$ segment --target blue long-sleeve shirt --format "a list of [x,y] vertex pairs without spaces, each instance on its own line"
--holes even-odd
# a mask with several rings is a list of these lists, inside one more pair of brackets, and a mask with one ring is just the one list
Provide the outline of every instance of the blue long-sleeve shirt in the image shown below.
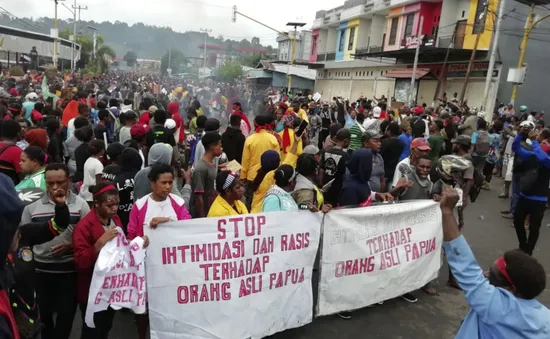
[[[550,169],[550,158],[542,149],[539,144],[537,140],[532,140],[532,151],[527,150],[521,146],[522,136],[521,134],[518,134],[513,141],[512,146],[512,151],[518,156],[520,160],[524,161],[528,161],[530,158],[535,157],[538,163],[547,169]],[[547,202],[547,195],[527,195],[520,191],[520,195],[528,199],[538,201]]]
[[405,132],[398,136],[398,140],[402,142],[404,146],[403,150],[399,158],[399,162],[400,161],[410,156],[410,146],[412,142],[412,135]]
[[454,240],[443,244],[449,266],[458,283],[464,292],[471,309],[464,320],[455,338],[460,339],[544,339],[550,338],[550,310],[536,300],[519,299],[507,290],[493,286],[485,277],[470,248],[464,237],[460,237]]

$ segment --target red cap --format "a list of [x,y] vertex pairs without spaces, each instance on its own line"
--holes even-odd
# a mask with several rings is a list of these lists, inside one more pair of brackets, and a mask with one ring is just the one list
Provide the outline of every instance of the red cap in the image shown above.
[[19,96],[19,93],[17,89],[15,88],[11,88],[8,93],[12,96]]
[[423,151],[430,151],[431,149],[431,148],[428,142],[425,138],[415,138],[414,140],[413,138],[411,145],[411,149],[416,148]]
[[144,124],[137,124],[133,125],[130,131],[131,136],[134,137],[142,137],[146,135],[149,130],[149,126]]

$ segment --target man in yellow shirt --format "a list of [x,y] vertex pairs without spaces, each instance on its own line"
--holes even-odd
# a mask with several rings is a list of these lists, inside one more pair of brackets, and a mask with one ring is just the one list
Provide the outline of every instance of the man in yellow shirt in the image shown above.
[[259,169],[261,168],[261,157],[263,153],[269,150],[273,150],[279,153],[280,147],[278,141],[268,130],[270,126],[267,123],[266,116],[257,116],[254,121],[254,124],[256,129],[255,133],[247,137],[245,141],[243,152],[240,177],[245,183],[246,190],[245,193],[245,202],[249,211],[251,207],[253,193],[251,185],[255,178]]
[[300,103],[299,101],[295,101],[292,103],[292,107],[289,108],[289,111],[292,112],[296,113],[297,116],[302,120],[304,120],[309,123],[309,120],[306,111],[300,108]]

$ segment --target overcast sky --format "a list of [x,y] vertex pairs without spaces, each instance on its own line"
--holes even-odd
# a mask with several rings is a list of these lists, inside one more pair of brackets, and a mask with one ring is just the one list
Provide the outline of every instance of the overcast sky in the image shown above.
[[[78,5],[88,6],[88,11],[82,11],[81,20],[108,21],[113,22],[117,20],[131,24],[142,22],[149,25],[168,26],[177,31],[198,30],[202,28],[211,29],[214,36],[222,35],[226,38],[237,40],[245,38],[249,39],[255,36],[259,37],[261,43],[275,45],[276,33],[241,16],[237,17],[237,23],[231,22],[232,10],[231,6],[236,5],[239,11],[278,30],[286,30],[285,24],[290,21],[295,21],[308,23],[305,27],[310,28],[315,16],[315,12],[322,9],[330,9],[343,4],[344,0],[317,0],[313,2],[308,1],[284,0],[273,1],[259,0],[254,1],[248,0],[155,0],[151,1],[139,0],[77,0]],[[54,17],[54,2],[49,0],[0,0],[0,5],[18,17]],[[73,16],[65,7],[59,4],[58,16],[65,19]],[[74,4],[74,0],[64,0],[65,5],[70,7]]]

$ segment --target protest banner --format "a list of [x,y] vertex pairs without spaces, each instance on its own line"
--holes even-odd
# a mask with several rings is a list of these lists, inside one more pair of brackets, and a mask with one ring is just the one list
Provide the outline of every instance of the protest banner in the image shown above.
[[117,237],[106,243],[100,252],[95,265],[88,298],[88,305],[86,310],[85,321],[88,327],[95,328],[93,318],[94,313],[106,310],[109,306],[116,310],[123,308],[130,308],[137,314],[145,314],[147,301],[145,271],[145,252],[142,238],[136,238],[128,242],[121,228],[117,228],[118,232]]
[[184,338],[217,338],[230,339],[261,338],[286,329],[302,326],[312,321],[313,303],[311,280],[314,261],[319,244],[321,220],[321,213],[297,212],[282,212],[215,218],[205,218],[166,223],[153,230],[146,227],[145,233],[150,239],[146,262],[151,339]]
[[323,227],[323,239],[317,315],[325,315],[362,308],[383,301],[394,298],[422,287],[428,282],[436,278],[441,264],[442,228],[442,221],[439,204],[429,200],[332,211],[325,216]]

